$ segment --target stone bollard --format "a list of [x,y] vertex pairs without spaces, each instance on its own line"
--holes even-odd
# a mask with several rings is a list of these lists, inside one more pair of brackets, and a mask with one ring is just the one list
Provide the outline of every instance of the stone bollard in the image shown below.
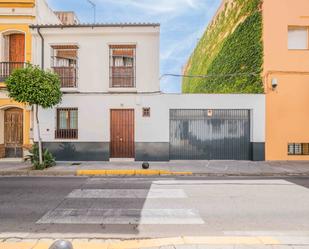
[[144,169],[148,169],[150,166],[148,162],[143,162],[142,167]]
[[58,240],[54,242],[49,248],[50,249],[73,249],[73,246],[71,242],[70,241],[62,240]]

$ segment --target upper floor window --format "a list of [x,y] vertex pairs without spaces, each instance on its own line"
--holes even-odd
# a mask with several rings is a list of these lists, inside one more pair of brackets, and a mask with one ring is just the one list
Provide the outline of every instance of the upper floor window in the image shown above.
[[135,66],[136,46],[134,45],[111,45],[110,48],[110,87],[121,88],[126,88],[135,87],[135,74],[136,70]]
[[11,33],[9,34],[3,35],[3,45],[1,51],[2,58],[0,62],[0,82],[5,81],[15,69],[22,68],[25,66],[25,35],[21,33]]
[[77,87],[77,76],[78,54],[78,46],[74,45],[53,45],[52,48],[52,67],[53,71],[59,75],[61,82],[61,87],[64,88],[72,88]]
[[78,109],[76,108],[58,108],[57,111],[57,128],[55,134],[55,138],[58,139],[77,139],[78,137]]
[[308,28],[306,27],[289,27],[288,32],[288,49],[293,50],[305,50],[309,49],[308,34]]

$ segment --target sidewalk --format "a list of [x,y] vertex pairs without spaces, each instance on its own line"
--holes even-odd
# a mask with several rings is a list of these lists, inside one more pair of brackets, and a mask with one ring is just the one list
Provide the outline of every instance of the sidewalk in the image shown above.
[[[207,236],[201,237],[189,237],[158,238],[148,239],[120,240],[110,239],[109,240],[103,239],[90,239],[86,238],[82,239],[68,239],[72,244],[74,249],[145,249],[149,248],[158,249],[201,249],[205,248],[210,249],[244,249],[248,248],[271,249],[308,249],[309,245],[309,241],[308,237],[280,236],[247,236],[229,237],[231,236],[211,237]],[[49,247],[55,240],[48,237],[43,239],[29,239],[7,238],[2,240],[0,239],[0,249],[11,249],[15,248],[24,249],[48,249]]]
[[150,169],[146,170],[141,169],[142,162],[83,162],[79,163],[65,162],[58,162],[56,166],[42,171],[37,171],[31,170],[31,166],[29,163],[25,164],[20,162],[8,162],[0,161],[0,175],[5,176],[14,175],[47,176],[72,176],[117,175],[182,175],[186,176],[190,175],[201,176],[309,176],[309,162],[289,162],[285,161],[267,162],[237,161],[181,161],[159,162],[150,162]]

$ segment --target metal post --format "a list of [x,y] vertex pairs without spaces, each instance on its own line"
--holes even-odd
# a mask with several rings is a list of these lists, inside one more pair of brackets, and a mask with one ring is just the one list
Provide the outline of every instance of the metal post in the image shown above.
[[94,14],[93,12],[94,21],[94,25],[96,22],[96,5],[93,1],[89,0],[87,0],[91,5],[93,8]]

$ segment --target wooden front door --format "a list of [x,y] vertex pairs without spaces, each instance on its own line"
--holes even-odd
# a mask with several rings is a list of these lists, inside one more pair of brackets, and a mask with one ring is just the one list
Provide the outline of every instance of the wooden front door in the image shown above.
[[111,133],[110,156],[113,158],[134,158],[135,151],[134,146],[134,110],[130,109],[122,109],[118,110],[111,110]]
[[5,111],[4,120],[4,139],[5,153],[5,157],[22,157],[23,134],[23,111],[22,109],[14,108],[10,108]]
[[12,62],[24,62],[25,58],[25,35],[23,34],[11,34],[9,37],[9,61]]

